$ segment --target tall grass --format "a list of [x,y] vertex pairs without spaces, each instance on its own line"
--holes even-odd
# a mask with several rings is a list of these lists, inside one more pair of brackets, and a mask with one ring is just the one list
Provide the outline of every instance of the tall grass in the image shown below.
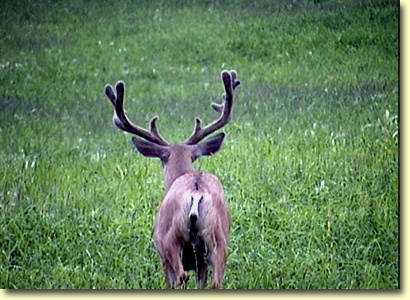
[[152,226],[163,191],[161,163],[136,155],[129,142],[130,136],[121,133],[111,125],[112,108],[103,94],[103,85],[122,79],[127,85],[125,106],[133,122],[145,126],[151,117],[158,114],[161,133],[174,142],[183,141],[193,130],[195,115],[208,122],[215,118],[208,104],[219,99],[222,91],[219,74],[222,69],[236,69],[242,82],[238,89],[233,121],[224,129],[228,136],[222,151],[213,157],[198,160],[197,168],[217,175],[224,185],[232,215],[231,241],[224,287],[230,289],[393,289],[399,288],[398,191],[398,2],[394,1],[252,1],[135,1],[3,1],[0,17],[0,254],[0,288],[15,289],[165,288],[161,265],[152,238]]

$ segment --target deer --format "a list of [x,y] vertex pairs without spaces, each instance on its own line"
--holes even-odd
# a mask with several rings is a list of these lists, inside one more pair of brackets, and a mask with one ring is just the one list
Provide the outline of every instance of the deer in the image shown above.
[[132,143],[140,154],[149,158],[159,158],[163,165],[165,181],[165,188],[164,195],[157,212],[153,233],[156,248],[161,258],[166,282],[168,288],[179,288],[184,287],[189,278],[188,272],[193,270],[196,274],[196,286],[205,289],[209,270],[212,269],[213,279],[211,288],[216,289],[221,288],[227,260],[231,218],[223,187],[218,178],[213,174],[195,171],[193,163],[201,156],[211,156],[220,150],[225,138],[225,133],[219,133],[210,138],[204,139],[230,122],[233,114],[234,94],[236,87],[240,85],[236,72],[223,70],[220,75],[225,89],[221,104],[212,103],[211,107],[220,114],[219,118],[203,127],[201,119],[196,116],[194,131],[188,139],[179,144],[171,144],[160,135],[158,128],[158,116],[153,117],[149,122],[148,130],[134,124],[130,121],[124,108],[125,85],[123,81],[118,81],[115,86],[115,92],[111,85],[105,85],[105,94],[111,102],[114,108],[113,124],[121,130],[133,134]]

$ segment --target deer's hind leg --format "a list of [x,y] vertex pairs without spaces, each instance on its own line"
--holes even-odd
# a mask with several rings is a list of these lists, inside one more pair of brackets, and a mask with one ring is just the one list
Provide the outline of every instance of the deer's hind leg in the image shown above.
[[171,289],[175,288],[176,276],[171,264],[167,260],[163,259],[163,268],[166,281],[168,290],[169,289]]
[[165,271],[168,283],[168,287],[173,288],[179,287],[186,282],[189,278],[188,274],[184,271],[180,254],[181,250],[178,245],[172,245],[164,249],[164,271]]
[[226,265],[227,257],[227,241],[226,237],[222,234],[217,233],[215,236],[215,242],[213,251],[210,254],[210,262],[213,268],[213,282],[211,288],[214,289],[219,289],[222,287],[222,283]]

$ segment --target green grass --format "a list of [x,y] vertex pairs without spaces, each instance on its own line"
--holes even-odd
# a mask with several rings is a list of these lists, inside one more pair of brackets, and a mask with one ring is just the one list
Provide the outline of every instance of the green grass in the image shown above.
[[208,104],[219,100],[223,89],[218,75],[222,69],[236,69],[243,84],[238,89],[233,121],[224,129],[228,136],[222,151],[213,157],[200,159],[196,168],[216,174],[224,185],[232,216],[231,240],[224,287],[230,289],[399,289],[398,110],[398,50],[398,1],[381,1],[271,1],[172,1],[172,5],[164,1],[28,1],[3,1],[0,18],[0,287],[8,289],[165,288],[161,264],[152,239],[153,222],[163,191],[161,163],[136,154],[129,141],[132,136],[123,134],[111,124],[112,108],[103,93],[103,85],[122,79],[127,84],[126,107],[133,122],[145,126],[153,115],[160,115],[159,128],[165,137],[175,142],[183,141],[193,130],[195,115],[208,122],[215,118]]

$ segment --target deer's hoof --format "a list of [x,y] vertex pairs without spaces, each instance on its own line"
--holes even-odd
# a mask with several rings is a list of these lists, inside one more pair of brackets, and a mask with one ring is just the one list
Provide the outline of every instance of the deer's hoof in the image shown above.
[[182,285],[189,280],[189,275],[185,272],[182,273],[182,274],[178,276],[178,278],[177,282],[178,286],[181,286]]

